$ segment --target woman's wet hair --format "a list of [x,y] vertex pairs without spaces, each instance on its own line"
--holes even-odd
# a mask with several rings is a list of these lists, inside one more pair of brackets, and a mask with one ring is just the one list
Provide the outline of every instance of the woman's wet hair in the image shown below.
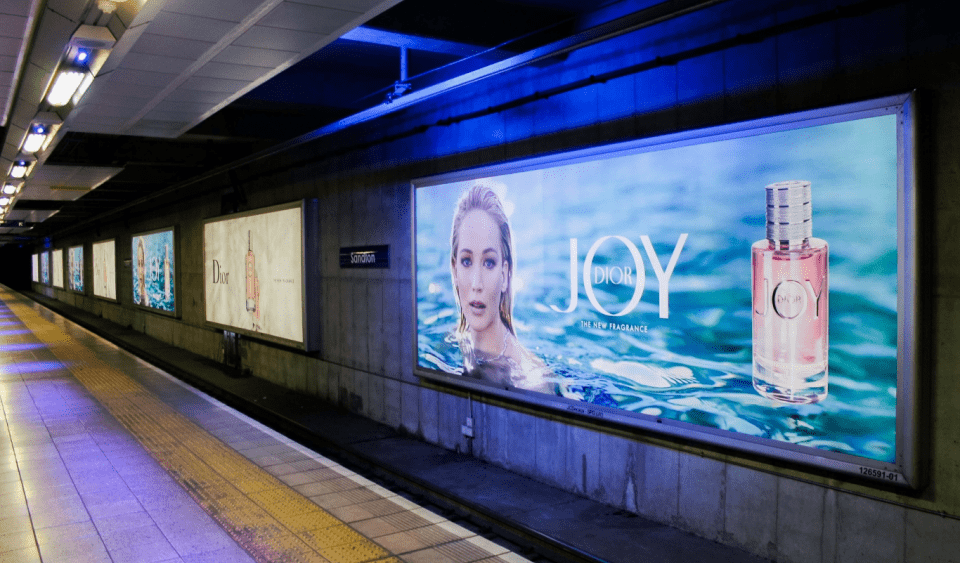
[[509,221],[499,198],[490,186],[478,181],[457,201],[451,232],[451,271],[453,278],[454,295],[459,311],[458,333],[464,332],[468,326],[458,295],[455,274],[460,228],[464,218],[471,210],[485,210],[498,226],[502,260],[507,264],[507,289],[501,293],[500,306],[500,318],[511,334],[515,334],[512,322],[512,277],[514,261],[511,231]]

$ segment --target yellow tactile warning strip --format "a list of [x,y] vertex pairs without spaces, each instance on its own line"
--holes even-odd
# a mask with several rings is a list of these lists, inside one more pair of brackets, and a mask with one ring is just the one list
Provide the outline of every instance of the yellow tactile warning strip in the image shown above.
[[10,308],[41,342],[45,344],[102,405],[128,429],[148,451],[244,549],[259,561],[305,561],[356,563],[374,561],[395,561],[385,549],[355,531],[224,444],[156,398],[137,382],[97,358],[92,351],[71,339],[57,326],[43,319],[34,310],[8,302]]
[[[338,466],[316,471],[328,471],[327,479],[315,483],[319,494],[315,503],[285,484],[155,397],[152,393],[125,374],[99,359],[93,351],[70,337],[30,307],[20,305],[13,294],[0,289],[0,296],[11,310],[117,420],[122,423],[171,476],[257,561],[357,563],[402,561],[394,555],[420,550],[418,557],[446,561],[517,561],[523,559],[465,530],[397,497],[384,505],[385,498],[347,490],[343,479],[363,480]],[[420,527],[406,526],[400,512],[419,522]],[[373,542],[356,530],[378,539]],[[370,492],[380,488],[371,483]]]

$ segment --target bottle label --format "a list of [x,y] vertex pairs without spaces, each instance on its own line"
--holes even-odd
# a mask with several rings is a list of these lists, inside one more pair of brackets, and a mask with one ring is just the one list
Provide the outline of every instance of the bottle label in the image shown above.
[[794,319],[803,313],[806,307],[806,295],[805,290],[802,284],[794,280],[784,280],[777,285],[774,290],[772,296],[772,302],[774,310],[778,316],[784,319]]

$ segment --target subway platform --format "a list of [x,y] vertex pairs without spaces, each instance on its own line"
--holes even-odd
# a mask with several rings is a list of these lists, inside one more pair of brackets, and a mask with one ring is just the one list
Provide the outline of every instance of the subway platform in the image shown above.
[[359,562],[683,561],[760,562],[760,558],[623,512],[404,435],[379,424],[255,378],[237,378],[215,363],[37,294],[25,296],[0,286],[0,563],[25,561],[130,562],[310,561]]

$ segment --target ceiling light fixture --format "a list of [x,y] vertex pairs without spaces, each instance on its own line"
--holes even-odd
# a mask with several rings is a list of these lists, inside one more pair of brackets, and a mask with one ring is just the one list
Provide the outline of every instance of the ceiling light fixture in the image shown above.
[[75,68],[68,67],[60,70],[50,91],[46,99],[51,106],[60,107],[66,104],[73,97],[84,78],[85,71]]
[[0,206],[7,206],[10,202],[11,201],[9,197],[0,197]]
[[35,117],[30,124],[28,133],[21,148],[22,153],[31,154],[47,148],[63,122],[56,113],[50,112],[40,112]]
[[22,186],[9,183],[5,185],[2,190],[2,193],[6,195],[13,195],[17,194],[20,190]]
[[97,4],[98,8],[104,13],[109,14],[113,13],[117,8],[119,4],[124,2],[127,0],[98,0]]
[[77,105],[80,100],[86,92],[92,83],[93,79],[93,74],[88,72],[85,75],[78,88],[73,96],[72,101],[74,105]]
[[38,151],[43,145],[49,131],[47,127],[43,124],[34,124],[31,128],[23,144],[22,149],[23,152],[34,153]]
[[15,179],[21,179],[27,176],[31,167],[33,163],[32,161],[24,160],[22,159],[15,162],[10,171],[10,176]]

